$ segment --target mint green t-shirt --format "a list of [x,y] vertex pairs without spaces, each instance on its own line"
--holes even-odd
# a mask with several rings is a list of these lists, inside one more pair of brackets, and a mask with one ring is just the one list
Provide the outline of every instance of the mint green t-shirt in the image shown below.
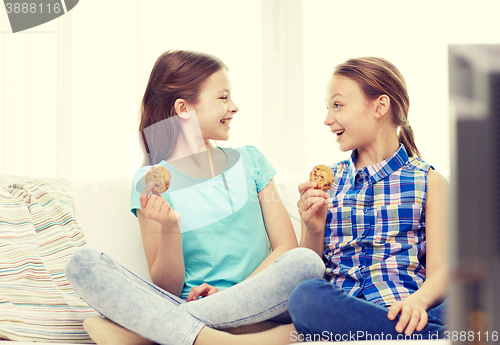
[[[266,187],[276,173],[274,168],[257,148],[252,146],[245,146],[234,149],[230,148],[219,148],[226,154],[228,161],[226,168],[222,174],[209,179],[197,179],[184,174],[163,160],[158,164],[168,169],[171,174],[170,189],[161,195],[181,214],[181,227],[183,251],[185,267],[185,281],[181,297],[185,299],[192,288],[203,283],[207,283],[220,289],[228,288],[240,282],[249,276],[269,254],[267,236],[259,200],[257,193]],[[140,194],[145,185],[144,176],[151,166],[145,166],[138,171],[134,178],[131,194],[131,211],[136,215],[136,209],[140,209]]]

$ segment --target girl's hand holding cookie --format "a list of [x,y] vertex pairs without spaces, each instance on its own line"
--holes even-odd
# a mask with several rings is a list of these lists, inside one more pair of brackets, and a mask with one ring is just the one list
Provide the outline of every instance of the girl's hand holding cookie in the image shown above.
[[317,234],[321,233],[323,230],[325,225],[329,195],[326,191],[330,189],[334,180],[334,175],[332,170],[326,165],[316,165],[310,173],[310,181],[299,185],[300,198],[297,204],[299,209],[300,214],[308,231]]
[[152,191],[154,187],[154,183],[149,182],[144,189],[141,194],[140,198],[141,212],[148,218],[156,221],[163,225],[167,226],[169,229],[173,229],[177,227],[180,229],[180,214],[172,208],[170,204],[161,196],[152,193],[149,195]]
[[312,233],[321,233],[324,229],[326,219],[329,194],[324,191],[317,188],[317,182],[309,181],[299,185],[298,190],[299,188],[300,197],[297,203],[298,209],[302,219],[308,231]]
[[325,191],[329,190],[331,188],[334,181],[334,175],[332,169],[325,165],[316,165],[310,173],[310,180],[317,183],[317,187],[315,188]]
[[160,194],[164,193],[168,189],[170,185],[171,175],[168,169],[160,165],[156,165],[151,167],[146,174],[145,179],[146,184],[153,182],[153,187],[152,191],[156,194]]

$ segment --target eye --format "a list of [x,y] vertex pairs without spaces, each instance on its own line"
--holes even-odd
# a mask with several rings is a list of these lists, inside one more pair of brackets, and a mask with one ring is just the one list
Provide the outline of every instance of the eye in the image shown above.
[[334,109],[339,109],[342,105],[341,104],[336,102],[335,104],[334,102]]
[[223,100],[226,101],[228,98],[228,96],[226,95],[223,96],[219,98]]

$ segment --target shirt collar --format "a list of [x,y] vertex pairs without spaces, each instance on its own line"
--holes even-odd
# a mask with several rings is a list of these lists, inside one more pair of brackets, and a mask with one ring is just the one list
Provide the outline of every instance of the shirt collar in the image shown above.
[[[371,182],[375,183],[383,179],[399,169],[408,161],[408,156],[403,144],[400,144],[399,148],[392,156],[385,160],[381,162],[366,167],[359,170],[362,170],[369,175]],[[348,174],[352,185],[354,185],[357,172],[358,172],[355,167],[355,162],[357,155],[357,150],[353,150],[353,151],[349,160]]]

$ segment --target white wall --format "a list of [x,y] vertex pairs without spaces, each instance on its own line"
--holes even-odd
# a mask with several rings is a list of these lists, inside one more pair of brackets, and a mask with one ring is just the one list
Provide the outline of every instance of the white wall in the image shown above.
[[410,118],[418,146],[425,159],[445,175],[449,175],[449,142],[447,68],[447,45],[451,43],[500,43],[500,31],[496,25],[500,2],[493,0],[464,1],[435,1],[361,0],[357,2],[325,0],[205,0],[190,1],[86,0],[80,2],[72,11],[56,20],[23,32],[12,34],[5,11],[0,11],[0,173],[67,177],[77,179],[103,179],[132,176],[129,161],[129,143],[137,131],[139,106],[150,71],[158,55],[169,49],[189,49],[206,51],[218,56],[229,66],[234,98],[240,109],[232,124],[230,146],[253,145],[261,148],[278,170],[303,174],[319,163],[333,163],[349,155],[339,151],[331,134],[323,124],[325,113],[324,90],[334,66],[350,57],[369,55],[382,56],[395,64],[406,78],[411,98]]
[[[150,72],[157,57],[167,49],[189,49],[209,52],[219,57],[229,66],[234,99],[241,109],[233,122],[232,137],[228,145],[237,146],[248,144],[262,147],[260,2],[217,0],[208,2],[200,0],[190,2],[153,0],[147,2],[115,0],[86,0],[80,2],[72,11],[56,20],[24,32],[12,34],[5,11],[0,10],[2,33],[0,37],[1,116],[0,172],[8,174],[33,174],[41,176],[58,176],[79,179],[104,179],[132,176],[129,164],[129,141],[137,135],[139,107]],[[58,77],[58,66],[62,66],[62,73]]]
[[410,110],[409,117],[415,136],[417,145],[424,159],[447,177],[450,173],[450,143],[449,130],[447,45],[452,44],[500,43],[500,29],[498,25],[498,14],[500,10],[500,2],[495,0],[463,1],[436,1],[432,0],[412,1],[389,0],[379,1],[362,0],[357,1],[305,0],[304,13],[305,109],[304,113],[307,118],[305,131],[306,139],[306,166],[311,167],[321,162],[330,163],[346,158],[350,154],[340,152],[328,128],[322,124],[327,112],[324,103],[325,89],[334,67],[349,58],[363,56],[380,56],[390,61],[401,71],[407,83],[410,97]]

